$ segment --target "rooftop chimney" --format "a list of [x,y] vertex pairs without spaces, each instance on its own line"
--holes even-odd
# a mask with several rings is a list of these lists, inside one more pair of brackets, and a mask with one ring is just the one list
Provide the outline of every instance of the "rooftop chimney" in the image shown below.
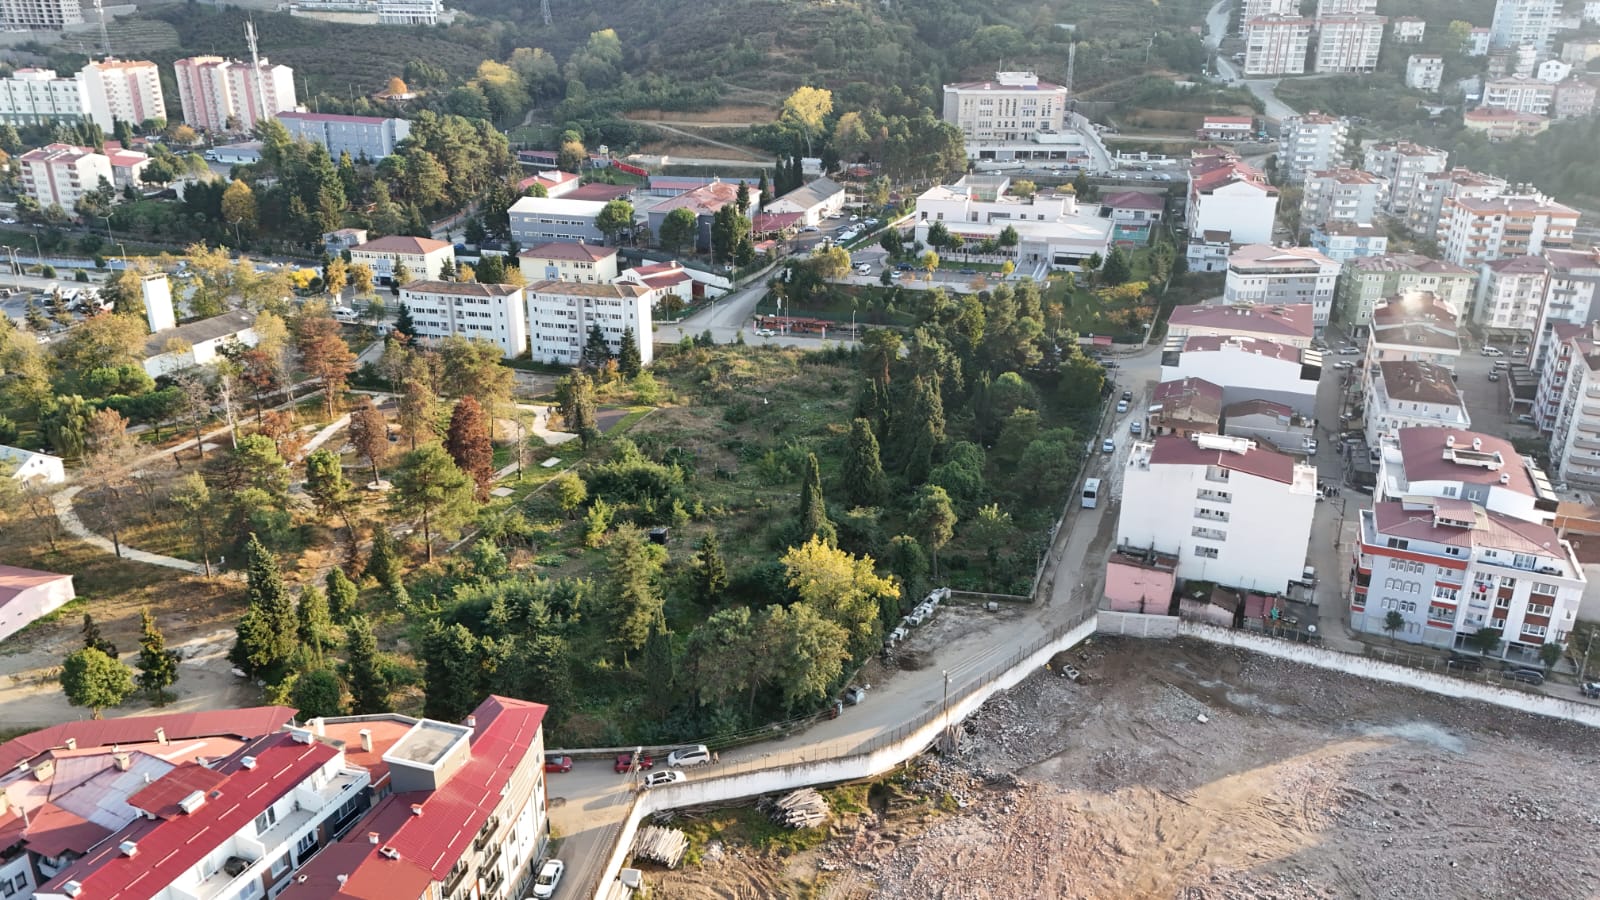
[[155,736],[158,743],[164,746],[169,743],[164,727],[157,727],[155,730]]
[[476,716],[469,714],[465,720],[465,725],[470,728],[476,728]]
[[325,736],[325,720],[322,716],[311,719],[308,723],[315,734],[319,737]]
[[344,885],[348,880],[348,874],[340,874],[336,876],[337,880],[340,885]]
[[77,744],[77,738],[67,737],[64,742],[66,749],[70,751],[76,750]]
[[420,804],[411,804],[411,811],[414,816],[421,816],[424,810],[423,806]]
[[131,754],[121,752],[112,754],[116,770],[125,772],[129,770],[131,766]]
[[48,781],[54,773],[54,761],[47,760],[34,767],[32,771],[37,780],[41,782]]
[[138,852],[138,847],[136,842],[130,840],[119,843],[119,850],[125,857],[135,857]]
[[369,831],[367,835],[370,844],[377,845],[380,841],[379,833],[375,831]]
[[1453,448],[1455,445],[1455,435],[1446,435],[1446,444],[1447,448]]
[[1482,440],[1478,437],[1474,437],[1472,441],[1472,447],[1474,451],[1481,450],[1482,446]]
[[370,729],[362,729],[359,731],[360,745],[362,750],[370,753],[373,749],[372,733]]
[[254,770],[257,766],[257,761],[256,757],[247,755],[241,758],[241,765],[248,770]]

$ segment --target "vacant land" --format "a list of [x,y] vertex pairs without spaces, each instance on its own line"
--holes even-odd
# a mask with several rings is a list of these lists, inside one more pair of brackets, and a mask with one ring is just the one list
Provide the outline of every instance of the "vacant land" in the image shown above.
[[1600,855],[1591,842],[1600,802],[1587,787],[1596,755],[1592,730],[1353,679],[1203,644],[1098,640],[1068,658],[1084,675],[1076,684],[1044,670],[969,719],[959,759],[931,762],[874,787],[862,812],[837,798],[833,840],[782,859],[724,831],[695,868],[651,876],[672,897],[962,898],[1043,896],[1069,898],[1593,897],[1600,888]]

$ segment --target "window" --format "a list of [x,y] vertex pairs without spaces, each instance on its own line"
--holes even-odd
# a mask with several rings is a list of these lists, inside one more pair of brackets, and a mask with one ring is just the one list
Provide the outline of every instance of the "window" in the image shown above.
[[1549,617],[1553,611],[1552,606],[1542,604],[1530,603],[1526,611],[1528,615],[1542,616]]
[[1556,584],[1534,582],[1531,589],[1532,593],[1544,595],[1553,596],[1557,594],[1558,590]]
[[1523,635],[1542,637],[1546,635],[1546,626],[1525,624],[1521,627]]
[[257,835],[262,834],[276,824],[277,818],[275,808],[270,807],[255,818],[255,826]]
[[1436,599],[1448,601],[1453,603],[1457,601],[1457,589],[1440,586],[1435,585],[1434,596]]
[[1194,547],[1194,555],[1201,558],[1214,559],[1218,558],[1219,552],[1218,548],[1199,546]]
[[289,863],[287,853],[273,860],[270,871],[273,878],[281,876],[289,867]]
[[313,830],[300,838],[295,847],[295,852],[297,856],[302,856],[317,845],[317,832]]

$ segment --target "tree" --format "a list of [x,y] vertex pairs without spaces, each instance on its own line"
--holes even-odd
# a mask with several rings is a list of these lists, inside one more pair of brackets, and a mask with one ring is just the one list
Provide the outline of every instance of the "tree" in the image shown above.
[[630,202],[618,199],[607,202],[596,216],[594,226],[605,235],[609,244],[614,246],[619,245],[623,236],[631,234],[634,226],[634,208]]
[[833,544],[836,540],[836,531],[827,516],[818,460],[814,453],[808,454],[805,472],[805,480],[802,486],[798,516],[800,536],[805,539],[821,538],[826,543]]
[[63,663],[59,681],[70,705],[89,708],[93,719],[99,719],[103,709],[120,705],[134,690],[133,672],[130,668],[96,649],[86,648],[70,654]]
[[675,254],[680,253],[685,246],[694,247],[697,242],[699,226],[697,217],[690,209],[679,207],[671,211],[664,217],[657,236],[661,247]]
[[437,421],[438,403],[435,393],[431,390],[427,382],[416,377],[407,377],[402,385],[397,412],[397,421],[408,438],[412,449],[417,447],[419,435],[431,441],[435,436],[434,429]]
[[996,242],[998,246],[1009,251],[1020,243],[1020,237],[1014,226],[1008,225],[999,234]]
[[341,257],[334,257],[328,261],[324,267],[323,278],[323,288],[326,293],[336,298],[340,297],[349,283],[349,264]]
[[566,431],[578,434],[586,450],[599,435],[596,413],[596,404],[592,379],[585,372],[574,372],[558,381],[557,388],[558,408]]
[[409,517],[420,517],[427,560],[433,562],[433,537],[436,532],[446,536],[452,536],[475,512],[474,496],[472,479],[458,467],[445,450],[435,445],[407,452],[394,475],[394,490],[391,496],[391,509],[397,514]]
[[374,526],[371,552],[366,569],[366,574],[372,576],[384,590],[393,596],[404,590],[402,579],[401,562],[392,538],[382,524]]
[[339,624],[347,624],[356,613],[359,600],[359,591],[357,586],[338,566],[330,569],[325,579],[325,583],[329,614],[333,622]]
[[276,561],[252,533],[245,546],[247,565],[247,610],[239,625],[238,636],[231,658],[233,662],[251,672],[257,672],[287,665],[292,660],[297,644],[297,621],[295,605],[286,588]]
[[618,372],[625,378],[632,379],[639,376],[643,367],[638,338],[631,326],[626,326],[621,336],[618,355]]
[[780,122],[798,129],[805,138],[808,156],[812,155],[812,137],[823,129],[824,122],[833,109],[832,91],[803,85],[794,91],[784,102],[780,114]]
[[[913,536],[901,534],[891,539],[887,567],[898,578],[901,589],[901,597],[908,609],[922,595],[923,583],[929,571],[929,561],[920,543]],[[883,619],[886,624],[896,621],[900,613],[899,609],[885,607]]]
[[[349,284],[357,296],[367,296],[373,293],[375,279],[372,267],[366,263],[351,263],[347,270]],[[397,321],[396,330],[400,329]]]
[[296,610],[296,631],[299,641],[304,645],[311,647],[315,655],[319,660],[332,632],[333,620],[326,595],[313,584],[303,588]]
[[368,620],[362,616],[355,616],[348,624],[346,631],[347,660],[345,670],[352,697],[351,713],[357,715],[371,715],[390,711],[390,686],[379,660],[377,644]]
[[424,715],[442,721],[458,721],[470,712],[481,699],[482,667],[480,663],[480,645],[478,639],[462,624],[443,625],[435,622],[422,642],[425,655],[425,696]]
[[849,251],[837,244],[826,247],[820,247],[813,251],[808,263],[818,278],[825,280],[834,280],[844,277],[852,271],[851,257]]
[[348,514],[354,498],[352,486],[344,474],[338,453],[326,448],[320,448],[307,456],[306,463],[306,476],[305,489],[322,517],[337,515],[344,521],[353,542],[356,534]]
[[83,617],[80,633],[85,649],[96,649],[113,659],[118,658],[118,651],[115,645],[103,637],[99,625],[95,621],[90,613],[86,612]]
[[338,323],[329,316],[312,316],[302,320],[297,342],[303,369],[314,378],[321,382],[325,397],[327,415],[331,418],[334,413],[336,396],[344,391],[347,379],[356,367],[356,357],[340,334]]
[[793,711],[811,706],[825,698],[844,672],[844,665],[852,657],[852,636],[849,629],[810,604],[799,603],[787,608],[775,605],[763,610],[762,641],[772,660],[773,678],[782,688],[781,698],[786,710]]
[[1120,285],[1128,281],[1132,274],[1131,265],[1126,252],[1120,247],[1113,247],[1106,259],[1100,277],[1103,283],[1110,285]]
[[875,574],[871,557],[857,557],[812,538],[800,547],[791,547],[781,559],[790,588],[825,619],[845,629],[852,654],[864,655],[876,647],[881,636],[880,605],[886,598],[898,598],[898,592],[892,580]]
[[388,433],[387,422],[383,414],[374,403],[370,395],[360,394],[350,415],[349,432],[351,443],[362,457],[366,459],[371,469],[373,484],[381,482],[379,467],[388,459],[391,446]]
[[234,227],[240,232],[252,232],[256,229],[258,221],[258,212],[256,198],[250,186],[242,180],[234,179],[223,193],[221,199],[221,211],[223,220]]
[[881,461],[879,444],[869,422],[862,418],[855,418],[852,423],[850,435],[842,465],[842,485],[845,495],[858,504],[865,506],[877,506],[886,499],[887,484]]
[[1384,631],[1388,633],[1392,641],[1395,633],[1404,628],[1405,624],[1405,620],[1401,613],[1395,610],[1391,610],[1386,614],[1383,625]]
[[910,519],[915,525],[930,553],[934,578],[938,579],[938,553],[953,537],[957,518],[949,497],[944,488],[937,485],[923,485],[917,493]]
[[343,701],[343,688],[334,672],[325,668],[319,668],[299,675],[295,680],[290,695],[291,704],[296,708],[303,719],[337,717],[345,714],[345,705]]
[[714,606],[721,598],[729,583],[729,577],[726,564],[720,552],[720,547],[715,531],[702,536],[695,559],[694,577],[699,599],[708,606]]
[[1497,628],[1483,627],[1476,631],[1467,638],[1467,642],[1482,654],[1486,655],[1493,654],[1498,649],[1502,639],[1503,631]]
[[656,584],[665,554],[659,546],[649,542],[639,527],[629,524],[618,528],[611,538],[607,553],[607,574],[606,597],[609,605],[612,623],[609,632],[611,641],[621,652],[625,665],[629,654],[643,647],[653,628],[664,628],[664,601]]
[[166,649],[164,636],[158,628],[151,612],[146,608],[141,611],[141,629],[138,684],[159,706],[166,704],[166,689],[179,679],[178,663],[179,657],[177,652]]
[[494,481],[493,450],[482,409],[473,397],[467,396],[458,401],[452,414],[445,442],[446,450],[461,470],[471,477],[476,486],[476,498],[480,503],[487,500]]

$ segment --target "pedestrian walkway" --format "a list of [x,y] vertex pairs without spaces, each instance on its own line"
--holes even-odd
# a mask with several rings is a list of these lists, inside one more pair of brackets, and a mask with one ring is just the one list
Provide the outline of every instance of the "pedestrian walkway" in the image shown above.
[[[117,553],[116,544],[109,539],[90,531],[81,520],[72,505],[72,501],[84,487],[76,485],[58,492],[51,497],[57,518],[67,532],[91,545],[110,553]],[[205,575],[202,565],[172,557],[134,549],[124,544],[121,549],[120,558],[179,570],[196,575]]]
[[307,443],[302,451],[302,455],[308,455],[321,447],[339,431],[347,426],[351,416],[347,413],[317,432]]

